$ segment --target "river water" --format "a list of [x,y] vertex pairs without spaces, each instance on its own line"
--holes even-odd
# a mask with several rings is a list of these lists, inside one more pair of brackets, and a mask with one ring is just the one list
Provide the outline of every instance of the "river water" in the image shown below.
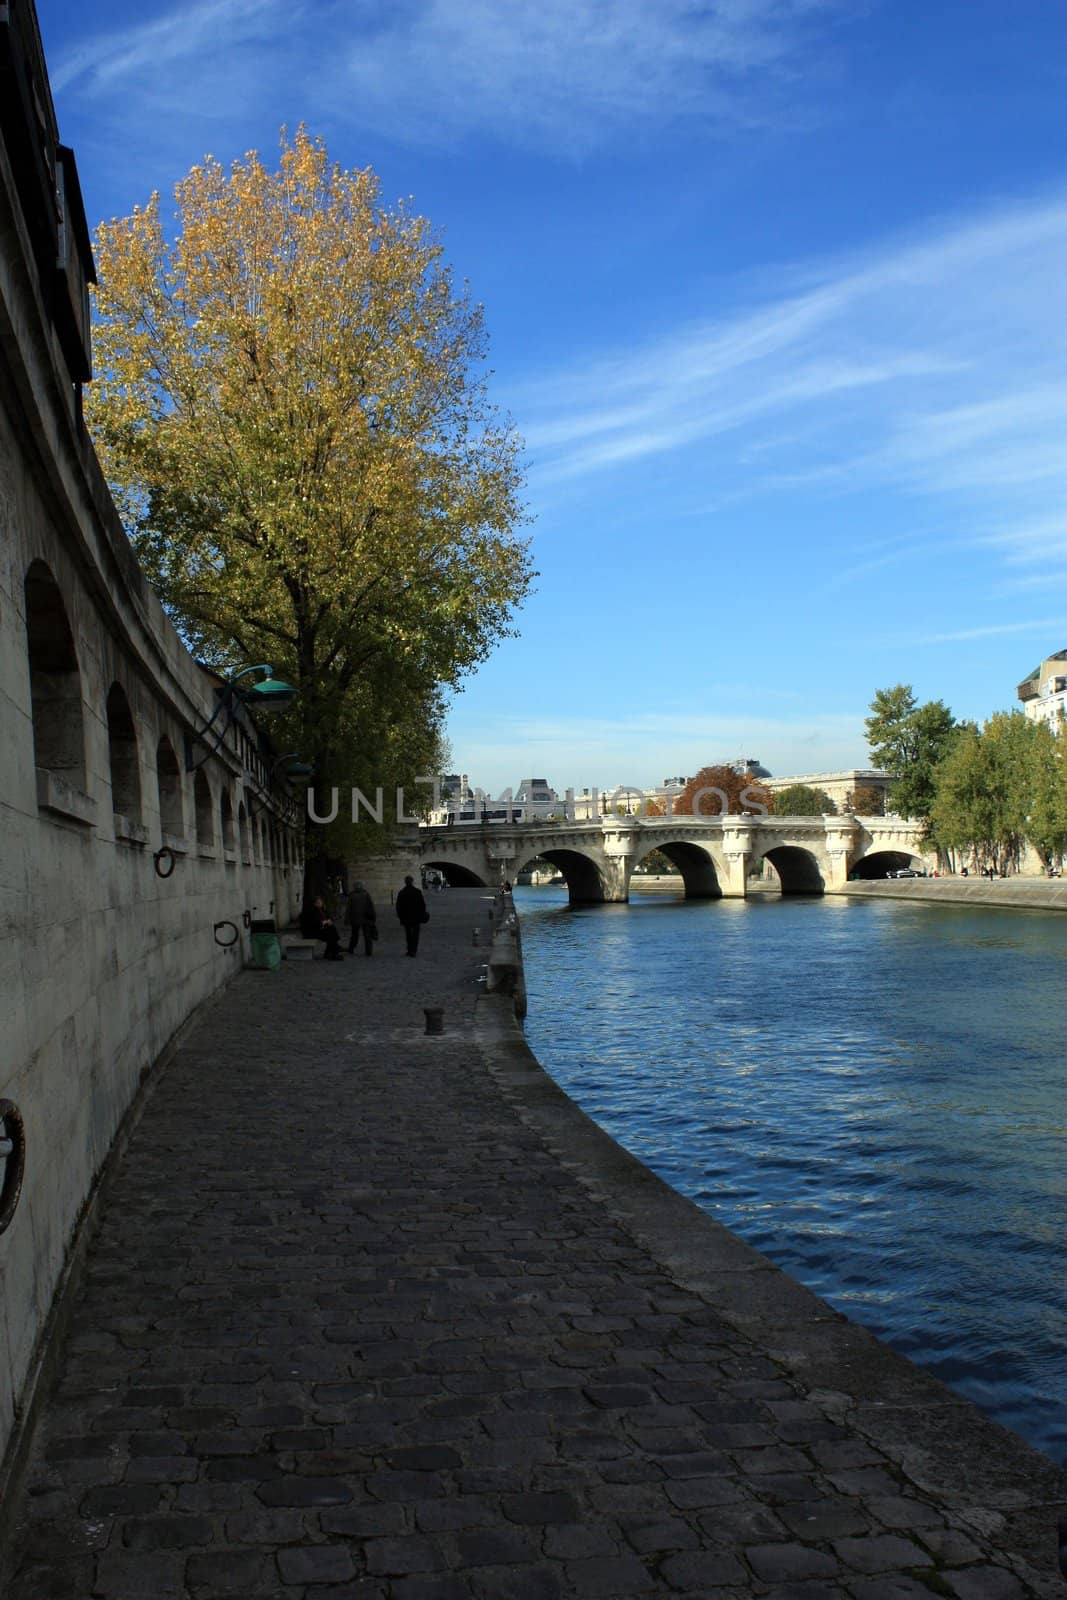
[[829,1301],[1058,1460],[1067,1460],[1067,921],[1062,914],[838,898],[696,902],[636,893],[630,905],[568,909],[565,889],[518,889],[529,997],[526,1037],[542,1064],[589,1114],[652,1169]]

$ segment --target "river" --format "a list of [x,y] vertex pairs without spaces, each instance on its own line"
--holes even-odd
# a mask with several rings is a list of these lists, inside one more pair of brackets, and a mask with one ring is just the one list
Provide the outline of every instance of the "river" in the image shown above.
[[564,888],[517,889],[529,994],[528,1041],[543,1065],[590,1115],[656,1172],[829,1301],[1059,1461],[1067,1460],[1067,918],[1051,913],[837,898],[694,902],[636,893],[630,905],[568,908]]

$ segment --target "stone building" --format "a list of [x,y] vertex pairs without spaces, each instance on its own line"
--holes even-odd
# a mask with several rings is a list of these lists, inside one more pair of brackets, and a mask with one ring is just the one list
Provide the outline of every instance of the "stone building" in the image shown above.
[[851,808],[852,798],[858,789],[876,790],[880,795],[883,814],[891,810],[890,792],[896,775],[879,769],[846,769],[832,772],[761,778],[760,783],[773,794],[795,785],[803,785],[824,792],[833,803],[839,813],[847,813]]

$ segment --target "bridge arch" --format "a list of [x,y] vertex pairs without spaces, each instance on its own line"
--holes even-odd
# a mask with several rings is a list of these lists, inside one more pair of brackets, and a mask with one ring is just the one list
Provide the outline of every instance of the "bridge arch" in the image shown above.
[[897,849],[878,849],[864,855],[854,862],[850,872],[850,877],[861,880],[884,879],[900,870],[911,868],[917,870],[923,867],[922,858],[905,850]]
[[656,849],[675,866],[681,874],[686,899],[709,898],[722,898],[722,889],[713,855],[707,849],[688,841],[680,840],[665,842],[653,837],[633,862],[634,869]]
[[761,859],[770,862],[778,875],[782,895],[822,895],[825,891],[825,882],[818,858],[813,852],[801,846],[791,845],[780,845],[764,852]]
[[419,863],[423,869],[435,869],[441,872],[447,884],[451,887],[470,887],[485,888],[489,886],[486,879],[470,868],[453,861],[429,857]]
[[602,872],[594,860],[580,851],[564,847],[548,848],[541,847],[515,867],[516,875],[534,860],[549,861],[566,880],[570,904],[601,903],[609,898]]

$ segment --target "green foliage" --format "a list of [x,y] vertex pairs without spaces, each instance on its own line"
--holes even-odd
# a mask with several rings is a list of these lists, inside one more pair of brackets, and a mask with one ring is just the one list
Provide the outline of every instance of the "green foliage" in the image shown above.
[[779,816],[816,816],[836,813],[836,805],[825,792],[808,785],[797,783],[773,794],[773,813]]
[[893,808],[906,818],[929,818],[935,795],[935,770],[951,748],[957,726],[949,708],[940,700],[918,704],[910,685],[898,685],[876,692],[865,726],[871,758],[878,767],[892,772],[897,776],[892,791]]
[[1030,721],[1021,711],[994,714],[980,729],[973,725],[963,727],[937,773],[937,793],[930,815],[931,835],[940,848],[959,852],[981,868],[990,867],[999,872],[1017,868],[1025,842],[1029,841],[1047,864],[1059,859],[1067,848],[1067,769],[1062,742],[1043,724]]
[[655,875],[678,875],[680,870],[662,850],[655,849],[642,858],[639,869],[640,871]]

